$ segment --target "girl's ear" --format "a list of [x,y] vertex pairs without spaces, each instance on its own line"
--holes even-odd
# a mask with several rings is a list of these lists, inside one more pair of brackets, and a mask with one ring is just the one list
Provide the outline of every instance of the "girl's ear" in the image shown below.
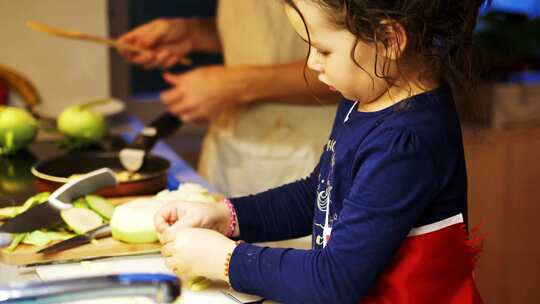
[[377,49],[379,55],[391,60],[398,60],[402,55],[407,45],[407,36],[405,28],[400,23],[390,20],[385,20],[381,22],[381,23],[376,33],[377,44],[382,44]]

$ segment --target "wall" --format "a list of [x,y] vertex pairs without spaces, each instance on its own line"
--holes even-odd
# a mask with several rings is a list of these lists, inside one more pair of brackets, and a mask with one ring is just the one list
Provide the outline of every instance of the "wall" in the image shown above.
[[538,216],[540,211],[540,127],[503,130],[483,130],[479,131],[465,130],[465,145],[469,182],[469,206],[471,227],[480,226],[480,235],[486,237],[476,272],[476,277],[480,291],[486,303],[495,304],[520,303],[518,304],[540,303],[540,250]]
[[63,39],[30,30],[24,25],[27,20],[39,21],[60,27],[70,28],[98,35],[105,36],[108,31],[107,12],[107,0],[15,0],[0,0],[0,19],[2,23],[0,30],[0,63],[20,71],[32,80],[41,94],[45,105],[55,107],[71,103],[85,97],[109,95],[109,75],[108,50],[103,46],[90,43]]

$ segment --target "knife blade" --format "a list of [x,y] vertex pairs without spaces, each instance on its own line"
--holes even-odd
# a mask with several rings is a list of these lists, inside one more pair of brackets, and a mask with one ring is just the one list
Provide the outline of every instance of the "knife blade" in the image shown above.
[[113,170],[106,168],[102,168],[83,175],[63,185],[52,193],[49,197],[47,201],[29,209],[4,223],[0,228],[1,232],[18,233],[30,232],[39,229],[54,227],[62,222],[60,214],[61,210],[73,208],[72,201],[84,195],[95,192],[97,189],[108,186],[113,186],[117,184],[117,180]]
[[125,169],[131,172],[137,172],[143,165],[145,156],[153,147],[159,139],[167,137],[173,133],[182,125],[182,121],[168,112],[166,112],[154,120],[139,133],[131,144],[119,152],[119,158],[122,165]]
[[97,228],[89,231],[84,234],[78,235],[68,239],[44,248],[36,252],[38,253],[48,255],[76,247],[86,244],[90,243],[94,239],[98,239],[110,236],[112,235],[111,227],[107,223]]

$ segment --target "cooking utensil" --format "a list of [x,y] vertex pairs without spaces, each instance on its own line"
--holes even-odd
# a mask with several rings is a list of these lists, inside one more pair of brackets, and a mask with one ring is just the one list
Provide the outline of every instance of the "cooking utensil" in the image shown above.
[[112,235],[111,228],[108,223],[95,229],[89,231],[84,234],[78,235],[68,239],[44,248],[36,252],[43,254],[53,254],[58,252],[76,247],[82,245],[90,243],[94,239],[98,239],[111,236]]
[[[49,25],[40,22],[32,21],[27,21],[26,26],[32,29],[37,31],[54,35],[60,37],[79,40],[101,43],[115,48],[119,50],[127,50],[132,52],[141,53],[146,53],[150,52],[150,50],[142,48],[129,44],[123,43],[113,39],[101,37],[89,34],[74,30],[66,30],[62,29]],[[179,59],[179,63],[185,65],[191,65],[192,61],[188,58],[183,58]]]
[[182,123],[179,119],[168,112],[165,112],[143,129],[129,146],[121,150],[119,154],[119,158],[122,165],[130,172],[137,172],[142,166],[146,155],[154,146],[158,139],[166,137],[170,135],[182,125]]
[[113,171],[107,168],[103,168],[84,175],[65,184],[52,193],[49,197],[47,201],[29,209],[4,223],[0,228],[0,231],[12,233],[17,233],[30,232],[38,229],[47,228],[51,228],[61,223],[60,211],[66,209],[73,208],[72,201],[84,195],[93,193],[98,189],[102,187],[116,185],[117,181]]
[[[39,163],[30,170],[36,177],[36,188],[38,192],[49,191],[53,191],[69,181],[70,177],[76,174],[83,174],[99,168],[107,167],[116,172],[125,171],[118,157],[118,152],[84,152],[67,154],[49,159]],[[154,194],[167,187],[167,171],[170,166],[170,162],[161,156],[149,155],[141,168],[138,172],[139,178],[126,181],[122,181],[113,187],[105,187],[98,190],[94,193],[106,197],[134,196],[141,195]]]
[[[106,299],[122,297],[143,297],[151,299],[156,303],[172,303],[177,299],[181,291],[181,283],[177,278],[171,275],[161,274],[121,274],[119,275],[112,275],[80,278],[47,282],[18,283],[14,283],[0,288],[0,301],[10,303],[34,303],[38,302],[49,303],[61,303],[100,299],[107,303]],[[138,302],[133,300],[129,301],[125,302]]]

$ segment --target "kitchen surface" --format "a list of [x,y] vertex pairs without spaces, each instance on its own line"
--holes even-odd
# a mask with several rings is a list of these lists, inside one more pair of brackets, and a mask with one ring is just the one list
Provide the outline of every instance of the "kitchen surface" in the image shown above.
[[[163,205],[174,200],[217,202],[223,200],[223,194],[198,173],[204,136],[212,129],[212,123],[185,123],[167,112],[162,93],[171,87],[171,82],[163,79],[163,72],[181,72],[223,62],[222,54],[195,54],[179,61],[183,63],[169,69],[152,68],[147,69],[128,63],[119,56],[118,49],[131,48],[142,55],[146,50],[124,45],[114,38],[134,27],[157,18],[188,17],[214,17],[217,13],[216,0],[169,0],[159,4],[149,0],[132,1],[122,0],[24,0],[12,1],[0,0],[0,18],[5,25],[0,30],[4,42],[0,48],[0,225],[10,223],[0,230],[0,304],[9,295],[31,291],[25,284],[42,284],[55,294],[56,303],[113,303],[152,303],[171,302],[181,293],[175,303],[187,304],[204,303],[277,303],[263,298],[233,291],[226,283],[198,277],[180,282],[173,271],[166,265],[151,216]],[[473,104],[467,105],[461,118],[467,171],[468,195],[468,228],[472,239],[481,241],[479,258],[475,262],[474,278],[484,303],[538,303],[540,296],[540,230],[537,219],[540,209],[540,46],[537,34],[540,30],[540,0],[493,0],[493,10],[482,11],[475,34],[475,59],[479,67],[478,87]],[[269,247],[311,249],[313,240],[309,237],[257,244]],[[47,248],[51,254],[37,253]],[[74,293],[63,298],[68,289]],[[126,215],[119,219],[119,210]]]
[[[19,282],[46,282],[67,279],[115,274],[144,273],[173,274],[165,266],[163,258],[159,253],[159,246],[153,244],[133,246],[129,247],[121,243],[100,239],[97,244],[84,245],[79,248],[72,249],[54,256],[54,260],[44,260],[42,255],[35,253],[36,249],[29,248],[28,252],[32,255],[26,255],[22,261],[15,259],[17,252],[3,252],[0,264],[0,284],[5,284]],[[41,134],[38,138],[29,148],[27,153],[22,153],[13,158],[2,158],[3,182],[1,207],[5,207],[37,193],[35,187],[36,177],[31,174],[31,166],[40,160],[48,159],[66,152],[59,147],[57,135]],[[165,157],[171,162],[171,166],[167,173],[168,177],[168,189],[176,189],[180,183],[195,183],[213,189],[200,176],[165,143],[158,143],[152,152],[157,155]],[[233,292],[226,285],[219,283],[213,283],[202,291],[191,291],[187,286],[183,286],[181,303],[239,303],[232,299],[230,295],[249,301],[260,298]],[[126,114],[121,114],[108,118],[112,134],[123,134],[124,138],[110,138],[111,143],[101,144],[109,149],[114,149],[131,140],[143,127],[142,123],[137,119]],[[276,243],[268,243],[267,246],[287,246],[301,248],[309,248],[311,242],[310,238],[300,239]],[[17,192],[14,187],[10,188],[11,193],[7,193],[6,185],[10,181],[16,181]],[[117,201],[124,202],[133,198],[111,198]],[[8,174],[5,169],[9,167],[17,170]],[[111,255],[125,255],[118,257],[111,257]],[[95,303],[109,303],[105,300]],[[12,265],[21,263],[25,265]]]

